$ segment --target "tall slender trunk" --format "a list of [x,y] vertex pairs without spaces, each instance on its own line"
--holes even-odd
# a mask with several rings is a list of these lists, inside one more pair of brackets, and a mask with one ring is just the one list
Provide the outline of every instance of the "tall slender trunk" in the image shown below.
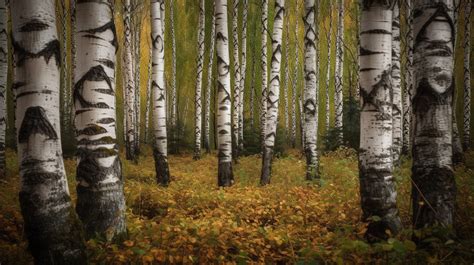
[[133,66],[135,85],[135,103],[134,101],[135,117],[134,129],[135,139],[135,147],[134,147],[136,159],[138,159],[140,152],[140,136],[141,112],[141,97],[140,93],[141,89],[141,74],[140,76],[141,68],[141,18],[142,20],[141,3],[137,0],[133,0],[134,16],[132,17],[133,33],[133,58],[134,68]]
[[[299,41],[298,37],[299,27],[299,0],[296,0],[295,11],[296,16],[295,31],[295,61],[292,86],[293,97],[292,100],[292,112],[294,116],[292,122],[292,144],[294,148],[296,145],[296,102],[298,86],[299,68]],[[301,121],[305,120],[304,119],[302,113],[302,109],[300,109]],[[304,141],[304,137],[302,133],[302,144]],[[303,128],[303,121],[300,125],[301,128]],[[303,149],[304,151],[304,146]]]
[[300,113],[300,125],[301,143],[302,149],[305,150],[306,146],[306,140],[304,128],[305,118],[304,116],[303,101],[301,94],[298,100],[298,104]]
[[147,83],[146,92],[147,90],[146,96],[145,117],[145,123],[144,140],[147,144],[149,140],[150,117],[151,100],[152,94],[151,83],[152,77],[151,79],[152,67],[152,49],[150,44],[149,53],[148,65],[147,76]]
[[464,42],[464,106],[463,110],[464,118],[463,129],[464,133],[463,142],[463,146],[464,150],[468,150],[470,146],[470,142],[471,104],[471,90],[470,67],[470,59],[471,43],[470,30],[471,26],[470,23],[470,19],[472,11],[472,5],[471,1],[467,1],[465,9],[465,19]]
[[239,149],[241,152],[244,148],[244,119],[245,87],[246,80],[247,54],[247,30],[248,8],[248,0],[243,0],[243,7],[242,28],[242,32],[241,55],[241,64],[240,66],[241,70],[240,91],[239,114]]
[[[176,131],[177,119],[178,119],[177,108],[177,98],[176,75],[176,40],[174,26],[175,28],[174,15],[174,0],[170,0],[170,32],[172,44],[172,71],[171,76],[172,74],[171,89],[171,125],[174,131]],[[174,135],[173,138],[177,138]]]
[[327,34],[327,43],[328,51],[327,49],[328,55],[326,73],[326,87],[325,94],[326,98],[325,105],[325,125],[326,135],[329,131],[330,125],[330,95],[329,88],[331,67],[332,37],[332,6],[332,1],[330,1],[329,6],[329,28]]
[[227,12],[227,0],[215,0],[216,34],[217,66],[218,79],[217,82],[217,98],[218,102],[217,115],[218,151],[218,186],[224,187],[231,186],[234,181],[232,166],[232,147],[231,122],[231,109],[232,105],[230,84],[229,45],[228,43]]
[[255,62],[256,62],[255,53],[253,49],[252,59],[253,57],[252,63],[252,67],[251,71],[252,75],[251,80],[250,94],[249,105],[249,116],[250,128],[254,128],[255,124],[254,116],[255,106],[255,98],[256,94],[255,85],[255,71],[256,73]]
[[265,134],[262,162],[262,169],[260,183],[262,185],[266,185],[270,183],[273,154],[278,123],[278,114],[280,90],[281,51],[282,37],[285,11],[284,6],[286,0],[275,0],[275,14],[272,41],[272,57],[270,79],[270,86],[267,97],[266,131],[266,136]]
[[76,210],[85,227],[87,237],[92,237],[97,233],[106,236],[109,240],[126,232],[125,209],[125,201],[123,191],[123,180],[116,135],[115,69],[116,53],[118,46],[112,11],[114,6],[109,0],[90,2],[78,2],[76,12],[76,25],[74,34],[77,45],[76,70],[74,76],[74,90],[75,120],[78,162],[77,169],[77,203]]
[[234,72],[234,86],[233,117],[233,130],[232,128],[233,134],[233,155],[234,159],[238,159],[239,140],[239,136],[240,104],[241,97],[240,89],[241,73],[240,69],[239,48],[238,20],[239,0],[233,0],[233,17],[232,21],[233,37],[233,50]]
[[155,142],[154,147],[154,155],[156,175],[157,182],[162,185],[167,186],[170,180],[169,169],[167,155],[166,104],[166,92],[164,78],[164,66],[165,62],[164,55],[164,33],[163,31],[161,5],[165,0],[152,0],[151,4],[151,8],[152,50],[152,74],[153,116],[153,126]]
[[71,52],[70,50],[71,55],[70,76],[69,84],[71,91],[71,108],[70,113],[69,111],[71,122],[74,127],[74,123],[75,115],[73,94],[74,86],[74,80],[76,65],[75,66],[76,56],[76,42],[77,42],[75,38],[76,22],[76,0],[70,0],[70,30],[71,48]]
[[305,140],[306,144],[304,149],[306,155],[307,165],[306,180],[314,180],[319,178],[318,169],[317,138],[318,121],[317,98],[318,89],[316,85],[316,46],[315,11],[315,0],[305,0],[305,17],[304,15],[305,33],[304,44],[305,50],[304,71],[305,75],[304,108],[305,125],[304,123]]
[[402,103],[401,84],[400,61],[400,13],[398,1],[395,1],[393,9],[392,34],[392,70],[391,70],[393,101],[392,113],[393,119],[393,147],[392,151],[394,164],[398,165],[399,163],[402,145]]
[[20,177],[20,190],[19,197],[22,215],[24,220],[26,236],[29,242],[29,248],[36,264],[87,264],[85,248],[80,226],[74,213],[70,197],[62,155],[60,125],[60,44],[57,34],[55,8],[55,2],[51,0],[38,1],[32,2],[28,0],[16,0],[11,3],[13,42],[13,46],[15,66],[15,74],[13,87],[16,103],[15,111],[16,115],[17,142]]
[[262,14],[261,20],[262,26],[261,36],[262,40],[261,55],[261,66],[262,76],[261,99],[260,124],[261,130],[261,135],[262,147],[263,149],[266,132],[266,121],[267,105],[268,83],[268,77],[267,54],[267,45],[268,23],[268,0],[262,0],[261,4]]
[[62,99],[62,106],[61,113],[63,128],[64,131],[69,132],[70,126],[71,117],[70,113],[71,105],[71,98],[67,73],[68,73],[67,58],[67,15],[68,11],[66,7],[66,0],[60,0],[61,16],[61,30],[62,34],[61,43],[61,77]]
[[411,100],[413,92],[413,46],[414,42],[413,27],[413,5],[412,0],[406,0],[406,13],[405,17],[406,19],[405,23],[407,27],[406,38],[406,48],[407,52],[405,81],[403,95],[403,119],[402,154],[409,155],[411,154],[411,135],[411,121],[412,115]]
[[133,64],[132,34],[131,15],[131,5],[130,0],[124,0],[124,38],[123,61],[123,75],[125,91],[124,99],[125,127],[125,131],[126,159],[137,162],[135,137],[136,137],[135,129],[136,119],[136,105],[135,98],[136,98],[134,73]]
[[343,73],[344,51],[344,44],[343,46],[344,38],[344,0],[339,0],[339,6],[338,23],[336,43],[336,58],[335,81],[335,127],[338,131],[337,140],[339,144],[343,144],[343,80]]
[[205,0],[200,0],[199,17],[198,43],[197,73],[196,87],[195,92],[195,138],[194,155],[194,159],[197,160],[201,158],[201,149],[202,127],[202,101],[201,97],[202,91],[202,77],[204,60],[204,56],[205,24]]
[[6,141],[7,110],[6,107],[6,99],[8,72],[9,57],[8,54],[8,42],[7,29],[8,25],[7,16],[7,10],[5,0],[0,0],[0,179],[4,178],[6,174],[6,159],[5,155]]
[[452,0],[442,0],[437,2],[427,1],[416,1],[414,8],[414,34],[416,41],[414,45],[414,82],[415,92],[412,99],[413,107],[413,159],[412,174],[413,186],[412,191],[413,223],[415,228],[438,225],[451,227],[453,223],[456,188],[453,170],[452,149],[452,107],[454,91],[454,52],[453,4]]
[[[463,147],[461,141],[461,137],[459,131],[456,111],[452,111],[453,117],[452,116],[453,129],[453,135],[452,139],[453,143],[452,145],[453,155],[453,162],[455,165],[463,162],[464,160]],[[453,0],[454,4],[453,18],[454,32],[454,51],[458,45],[457,46],[458,40],[458,35],[457,33],[459,28],[458,23],[459,19],[458,18],[461,11],[461,0]],[[457,97],[453,97],[453,103],[454,109],[456,109],[457,103]]]
[[214,86],[213,77],[214,54],[215,52],[215,21],[216,21],[215,16],[215,1],[213,4],[213,9],[211,26],[210,45],[209,52],[208,75],[207,79],[206,100],[204,118],[204,147],[209,154],[211,150],[210,145],[210,127],[211,123],[210,122],[211,100],[212,91]]
[[290,32],[289,27],[289,17],[287,14],[286,24],[286,28],[285,49],[285,63],[284,68],[285,76],[284,81],[285,79],[283,95],[284,103],[284,127],[286,135],[289,131],[289,105],[288,92],[290,83],[289,80],[289,71],[290,67],[289,62],[289,46],[290,48],[289,41],[289,36]]
[[[361,133],[359,159],[361,204],[363,212],[363,219],[370,222],[365,236],[369,241],[373,241],[388,238],[387,229],[394,235],[401,230],[401,222],[398,213],[396,202],[397,195],[395,187],[395,180],[393,176],[392,137],[392,96],[391,75],[392,51],[391,47],[392,39],[392,7],[390,1],[376,1],[364,0],[361,14],[360,45],[360,68],[359,73],[360,77],[361,111],[360,129]],[[374,220],[373,216],[378,216],[381,220]]]

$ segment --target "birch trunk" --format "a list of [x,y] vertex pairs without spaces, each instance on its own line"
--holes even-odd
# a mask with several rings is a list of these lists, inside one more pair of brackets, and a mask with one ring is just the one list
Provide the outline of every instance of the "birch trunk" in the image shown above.
[[280,90],[281,49],[285,8],[284,8],[285,0],[275,0],[275,15],[272,42],[272,55],[270,79],[270,86],[267,97],[266,129],[266,133],[264,141],[264,145],[262,161],[262,169],[260,183],[262,185],[266,185],[270,183],[272,162],[278,119],[278,114]]
[[256,60],[255,56],[255,52],[253,49],[252,59],[253,57],[252,64],[252,68],[251,72],[252,74],[251,81],[250,98],[249,102],[250,124],[250,128],[254,128],[255,124],[254,116],[255,106],[255,94],[256,96],[255,83],[256,79],[255,78],[255,74],[256,70],[255,65]]
[[470,59],[471,43],[470,30],[471,26],[470,23],[470,19],[472,11],[472,5],[471,1],[467,1],[465,8],[465,19],[464,42],[464,106],[464,110],[463,131],[464,129],[463,146],[464,150],[468,150],[470,146],[470,142],[471,104],[471,90],[470,67]]
[[260,119],[261,133],[262,149],[264,145],[264,141],[266,133],[266,121],[267,105],[268,83],[268,77],[267,54],[267,45],[268,23],[268,0],[262,0],[261,4],[262,14],[261,20],[262,26],[261,36],[262,40],[261,55],[261,66],[262,76],[261,99],[261,108]]
[[215,1],[213,4],[213,9],[211,27],[210,44],[209,53],[208,74],[207,79],[206,100],[204,118],[204,147],[207,153],[211,153],[210,142],[210,127],[211,123],[210,122],[211,100],[212,90],[214,86],[213,79],[213,66],[214,62],[215,44],[215,37],[216,33],[215,24],[216,19],[215,18]]
[[343,144],[343,76],[344,48],[343,43],[344,39],[344,0],[339,0],[339,4],[338,25],[336,43],[336,58],[335,81],[335,127],[338,131],[338,135],[337,139],[339,144]]
[[230,77],[229,52],[227,18],[227,0],[215,0],[216,34],[217,66],[218,79],[217,82],[217,94],[218,106],[217,111],[218,155],[218,186],[223,187],[227,187],[232,185],[234,181],[232,166],[232,146],[231,123],[231,100]]
[[451,227],[453,223],[456,188],[453,170],[452,149],[452,107],[454,91],[454,52],[453,4],[452,0],[441,0],[436,2],[425,0],[415,2],[414,11],[414,35],[416,41],[414,45],[414,82],[415,92],[412,99],[413,105],[413,130],[414,128],[412,177],[413,183],[412,193],[413,205],[413,222],[415,229],[420,228],[439,225],[447,227]]
[[[456,165],[464,162],[463,146],[462,146],[460,133],[459,132],[456,112],[454,110],[452,119],[453,125],[453,143],[452,147],[453,153],[453,163]],[[461,0],[453,0],[454,4],[453,18],[454,30],[454,46],[456,50],[458,40],[457,31],[459,27],[458,24],[459,19],[458,18],[461,11]],[[457,106],[457,97],[453,97],[453,106]]]
[[77,44],[76,70],[74,76],[74,89],[75,121],[78,159],[77,172],[77,192],[78,196],[76,210],[85,227],[87,237],[92,237],[98,233],[110,240],[126,232],[125,209],[125,201],[123,191],[123,181],[121,165],[117,143],[116,130],[115,72],[116,53],[118,46],[112,12],[113,4],[107,0],[91,2],[78,2],[76,9],[76,25],[74,34]]
[[149,140],[150,117],[151,98],[152,96],[151,82],[152,78],[151,79],[152,67],[152,49],[150,44],[149,55],[148,65],[147,76],[147,83],[146,92],[147,90],[146,96],[145,117],[145,123],[144,140],[147,144]]
[[140,73],[141,71],[141,35],[141,17],[142,19],[141,4],[138,0],[133,1],[134,11],[134,16],[132,20],[133,29],[133,59],[134,65],[133,72],[134,70],[135,90],[135,104],[134,102],[135,116],[134,130],[135,136],[135,146],[134,148],[137,161],[140,154],[140,135],[141,113],[141,104],[140,97],[141,83],[140,85],[141,79]]
[[136,117],[135,100],[136,96],[133,63],[132,39],[131,16],[131,7],[130,0],[124,0],[124,38],[123,61],[123,73],[125,92],[124,98],[125,132],[126,159],[137,162],[136,152],[135,147],[136,149],[136,135],[135,131]]
[[406,0],[406,20],[405,22],[407,26],[406,41],[407,56],[406,67],[405,82],[403,94],[403,119],[402,154],[409,155],[411,154],[411,115],[412,117],[411,101],[413,90],[413,45],[414,41],[413,30],[413,5],[412,0]]
[[289,60],[289,32],[290,34],[289,25],[289,16],[287,16],[286,24],[286,28],[285,49],[285,64],[284,66],[285,78],[283,98],[284,100],[284,128],[286,133],[290,132],[289,131],[289,102],[288,97],[289,83],[290,85],[289,78],[289,67],[290,69]]
[[[391,48],[392,38],[392,7],[390,1],[376,1],[364,0],[361,16],[360,35],[360,71],[359,69],[361,94],[361,132],[359,160],[361,204],[363,212],[363,219],[370,222],[365,236],[370,241],[374,241],[388,238],[387,230],[396,235],[401,229],[401,223],[398,213],[396,202],[397,193],[395,187],[395,180],[393,176],[392,137],[392,125],[391,74],[392,52]],[[381,220],[373,220],[374,216],[378,216]]]
[[202,127],[202,101],[201,97],[202,91],[202,77],[204,60],[204,56],[205,24],[205,0],[200,0],[199,17],[198,43],[197,73],[196,87],[195,92],[195,140],[194,155],[194,159],[197,160],[201,158],[201,149]]
[[171,95],[171,124],[172,128],[176,131],[177,119],[178,119],[177,112],[177,98],[176,75],[176,40],[174,26],[174,0],[170,0],[170,30],[172,45],[172,68]]
[[233,18],[232,22],[233,36],[233,50],[234,72],[234,91],[233,114],[233,130],[233,154],[235,160],[238,156],[239,145],[240,147],[239,140],[240,140],[239,135],[240,105],[241,96],[240,89],[241,74],[240,70],[239,49],[238,19],[239,0],[233,0]]
[[17,135],[17,145],[21,185],[19,196],[20,204],[25,226],[25,232],[35,264],[87,264],[84,241],[81,232],[80,226],[73,212],[62,155],[60,133],[60,45],[57,34],[55,8],[55,2],[51,0],[37,1],[33,2],[26,0],[16,0],[11,2],[12,24],[13,35],[12,39],[15,65],[15,74],[13,88],[16,104],[15,108]]
[[3,179],[6,175],[6,157],[5,157],[6,139],[7,111],[6,106],[6,99],[8,72],[8,44],[7,27],[8,29],[7,12],[6,4],[5,0],[0,0],[0,179]]
[[298,102],[299,109],[300,113],[300,124],[301,142],[301,146],[304,151],[306,146],[304,126],[305,120],[304,115],[303,100],[301,96],[300,95]]
[[329,88],[331,67],[331,63],[332,41],[332,1],[330,1],[329,6],[329,27],[327,35],[328,58],[327,62],[326,77],[326,91],[325,97],[326,95],[325,110],[325,125],[326,135],[329,131],[330,125],[330,95]]
[[305,51],[304,69],[305,79],[304,104],[304,115],[305,119],[304,130],[305,140],[306,144],[304,149],[306,155],[307,165],[306,180],[314,180],[319,178],[318,169],[317,139],[318,119],[317,103],[316,68],[316,47],[315,14],[315,0],[305,0],[305,17],[304,15],[305,33],[304,43]]
[[[294,148],[296,145],[296,102],[297,94],[298,86],[297,88],[298,82],[299,58],[299,54],[298,50],[299,46],[298,36],[299,28],[299,14],[298,10],[299,4],[299,0],[296,1],[296,6],[295,11],[297,19],[296,18],[295,29],[295,63],[293,77],[292,87],[293,93],[292,105],[292,110],[294,117],[292,127],[292,144]],[[300,127],[303,128],[303,122],[302,122],[304,119],[301,113],[303,113],[302,111],[300,112],[301,118],[301,122]],[[302,143],[304,142],[304,138],[303,134],[301,135],[302,139]],[[304,146],[303,149],[304,151]]]
[[246,75],[247,59],[247,28],[248,6],[248,0],[243,0],[243,11],[242,26],[241,61],[241,66],[240,64],[241,72],[240,88],[239,117],[239,151],[243,151],[244,147],[243,143],[244,137],[244,108],[245,96],[244,98],[245,92]]
[[68,74],[67,59],[67,15],[66,0],[60,0],[61,14],[61,28],[62,32],[61,45],[61,58],[62,62],[61,63],[61,84],[63,99],[62,97],[63,102],[61,111],[62,115],[61,114],[63,125],[63,129],[68,132],[70,128],[70,119],[71,117],[70,112],[71,106],[70,91],[68,85],[68,79],[67,72]]
[[162,20],[161,4],[163,0],[152,0],[151,5],[151,18],[152,40],[152,85],[153,105],[153,125],[155,142],[154,147],[154,157],[157,182],[164,186],[168,185],[170,179],[167,155],[166,102],[166,91],[164,81],[164,66],[165,62],[164,57],[164,40]]
[[391,70],[393,101],[392,113],[393,119],[393,147],[392,151],[394,164],[397,165],[399,164],[402,145],[402,105],[401,84],[400,61],[400,13],[398,1],[395,1],[393,9],[392,34],[392,70]]

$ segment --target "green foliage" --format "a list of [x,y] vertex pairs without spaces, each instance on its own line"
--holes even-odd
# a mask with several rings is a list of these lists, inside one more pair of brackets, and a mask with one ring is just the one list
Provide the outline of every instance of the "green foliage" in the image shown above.
[[191,129],[182,122],[183,121],[178,120],[175,126],[168,125],[168,150],[170,154],[178,154],[184,151],[188,151],[193,149],[193,143],[185,136],[191,134]]
[[[261,139],[260,126],[255,126],[251,127],[249,121],[245,119],[244,124],[244,141],[244,149],[242,155],[248,156],[249,155],[261,154],[261,150],[262,144]],[[289,148],[288,143],[286,131],[284,129],[281,125],[278,125],[277,130],[274,149],[274,157],[283,157],[287,155],[285,151]]]
[[[344,103],[343,114],[343,123],[344,125],[342,129],[343,137],[343,145],[350,148],[357,150],[359,146],[360,136],[360,113],[359,102],[353,97],[348,98]],[[333,127],[323,136],[324,150],[327,151],[333,151],[337,149],[340,145],[338,141],[338,136],[342,130],[337,128]]]

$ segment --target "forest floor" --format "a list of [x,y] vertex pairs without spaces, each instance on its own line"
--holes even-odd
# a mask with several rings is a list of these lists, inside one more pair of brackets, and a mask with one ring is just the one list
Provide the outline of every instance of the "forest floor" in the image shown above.
[[[372,245],[365,243],[363,236],[366,226],[361,220],[357,157],[354,150],[342,149],[321,156],[322,186],[317,186],[304,180],[305,166],[304,158],[298,150],[290,150],[288,155],[274,160],[272,184],[265,187],[258,187],[261,161],[259,156],[242,157],[234,168],[236,183],[232,188],[217,189],[217,160],[215,154],[205,155],[200,161],[193,161],[192,155],[170,156],[171,185],[166,188],[156,186],[154,176],[154,164],[150,149],[146,150],[136,166],[124,160],[125,194],[127,203],[128,239],[120,243],[110,243],[98,238],[86,242],[91,263],[104,264],[218,263],[241,264],[253,263],[344,264],[364,263],[377,264],[412,264],[417,263],[474,264],[474,151],[466,155],[466,164],[456,168],[456,177],[458,188],[456,219],[457,237],[453,240],[446,240],[436,237],[429,238],[432,249],[418,249],[411,239],[410,161],[406,159],[395,173],[398,185],[398,201],[401,218],[406,228],[400,235],[385,242]],[[23,233],[22,218],[19,209],[18,196],[19,182],[16,156],[12,150],[7,153],[9,176],[0,183],[0,264],[30,264],[31,260]],[[74,160],[65,160],[72,196],[75,201]]]

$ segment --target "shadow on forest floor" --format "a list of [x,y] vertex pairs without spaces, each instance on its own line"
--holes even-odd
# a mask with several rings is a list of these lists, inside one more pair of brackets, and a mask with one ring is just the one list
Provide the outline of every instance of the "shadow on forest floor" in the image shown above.
[[[289,151],[289,156],[274,161],[272,184],[265,187],[258,187],[261,161],[259,156],[242,157],[234,168],[236,183],[232,188],[217,189],[217,160],[215,154],[203,156],[202,160],[194,161],[192,155],[170,156],[171,185],[167,188],[155,186],[153,157],[150,150],[146,150],[136,166],[124,160],[125,189],[129,234],[129,239],[119,244],[106,243],[99,238],[87,242],[91,262],[104,264],[213,263],[312,263],[438,263],[473,264],[474,254],[474,151],[466,155],[466,165],[456,168],[458,191],[458,209],[456,215],[456,223],[459,241],[443,242],[436,238],[432,238],[434,248],[430,251],[418,250],[410,239],[412,232],[410,228],[410,161],[406,160],[395,173],[398,184],[398,201],[401,217],[406,229],[397,237],[383,243],[368,245],[364,240],[365,224],[360,221],[359,191],[357,159],[355,151],[346,148],[321,156],[322,185],[319,187],[304,180],[305,164],[303,156],[296,150]],[[16,155],[10,150],[7,154],[9,174],[5,182],[0,183],[0,264],[29,264],[32,257],[27,253],[18,201],[19,182]],[[75,160],[65,160],[72,196],[75,200]]]

